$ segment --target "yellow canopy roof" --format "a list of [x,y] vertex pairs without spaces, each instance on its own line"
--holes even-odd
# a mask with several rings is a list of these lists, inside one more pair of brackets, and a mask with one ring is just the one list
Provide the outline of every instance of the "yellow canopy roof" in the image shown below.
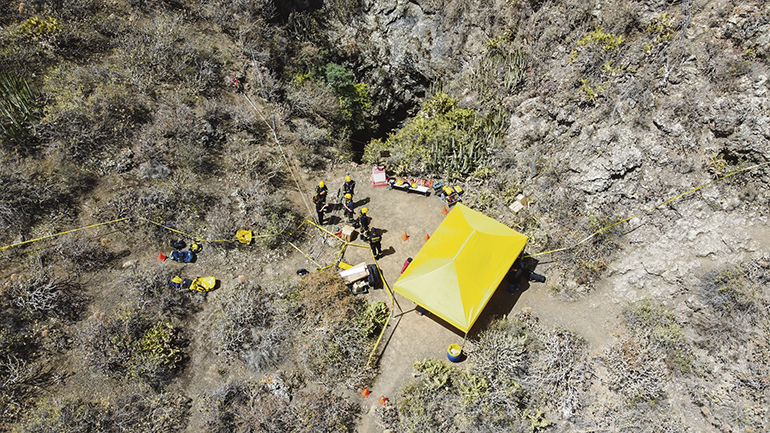
[[484,215],[461,204],[456,204],[394,285],[394,290],[466,333],[468,332],[508,271],[527,243],[528,237]]

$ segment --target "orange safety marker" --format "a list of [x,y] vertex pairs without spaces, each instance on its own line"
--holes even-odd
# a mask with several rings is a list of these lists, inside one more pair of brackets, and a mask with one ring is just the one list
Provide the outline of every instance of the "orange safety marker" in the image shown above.
[[447,215],[449,211],[448,210],[446,207],[447,206],[443,206],[441,213],[443,215]]
[[423,239],[424,239],[425,243],[426,242],[430,239],[430,235],[428,234],[426,234]]
[[158,261],[164,262],[167,258],[168,257],[161,252],[159,252],[158,259]]
[[366,388],[363,388],[361,392],[361,396],[365,398],[368,398],[369,394],[370,396],[371,391]]
[[409,235],[408,237],[407,232],[404,232],[404,233],[401,238],[402,238],[403,241],[407,241],[409,239]]
[[388,401],[388,400],[385,396],[381,396],[379,399],[379,403],[383,405],[383,406],[387,405]]

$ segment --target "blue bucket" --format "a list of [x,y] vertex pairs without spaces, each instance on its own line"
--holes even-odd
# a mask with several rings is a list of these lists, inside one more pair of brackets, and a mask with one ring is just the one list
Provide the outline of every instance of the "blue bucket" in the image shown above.
[[462,354],[462,349],[459,345],[455,344],[450,344],[447,351],[447,356],[450,361],[453,362],[459,362],[461,358]]

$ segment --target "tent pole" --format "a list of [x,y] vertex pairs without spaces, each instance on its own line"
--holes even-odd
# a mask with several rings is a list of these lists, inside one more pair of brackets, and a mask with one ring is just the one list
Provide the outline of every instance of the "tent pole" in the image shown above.
[[464,346],[466,342],[468,333],[466,332],[463,339],[462,346],[461,344],[461,349],[464,349]]

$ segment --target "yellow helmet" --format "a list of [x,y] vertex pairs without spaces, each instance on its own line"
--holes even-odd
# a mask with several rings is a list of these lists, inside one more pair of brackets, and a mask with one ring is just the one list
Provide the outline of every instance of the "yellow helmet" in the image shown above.
[[364,214],[368,213],[368,208],[365,207],[361,209],[361,213]]
[[352,181],[351,180],[351,178],[349,175],[345,177],[345,181],[348,182]]
[[318,185],[321,188],[323,188],[325,185],[324,181],[320,181]]
[[352,199],[352,195],[348,193],[344,195],[345,198],[349,200]]

